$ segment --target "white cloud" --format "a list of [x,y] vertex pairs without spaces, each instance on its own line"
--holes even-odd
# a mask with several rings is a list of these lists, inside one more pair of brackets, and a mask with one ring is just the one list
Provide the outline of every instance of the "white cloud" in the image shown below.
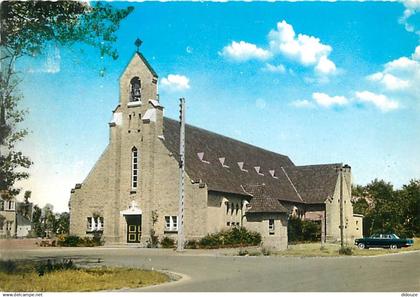
[[304,99],[306,100],[296,100],[291,102],[291,105],[297,108],[311,108],[315,107],[313,103],[308,100]]
[[[280,55],[305,67],[312,67],[316,76],[314,80],[321,83],[329,81],[327,76],[337,74],[337,68],[335,64],[329,57],[332,51],[332,47],[321,42],[319,38],[304,34],[296,34],[292,26],[284,20],[277,23],[276,29],[271,30],[268,34],[268,49],[258,47],[254,44],[243,41],[234,41],[229,45],[225,46],[219,54],[227,58],[240,62],[251,60],[251,59],[264,60]],[[277,66],[270,64],[266,64],[263,70],[270,72],[284,73],[286,69],[281,64]]]
[[399,103],[396,101],[390,99],[386,96],[382,94],[378,94],[367,91],[364,91],[360,92],[356,92],[356,96],[360,102],[370,103],[374,105],[381,110],[381,111],[386,112],[396,109],[399,107]]
[[420,61],[420,45],[416,47],[415,51],[412,55],[412,59],[418,61]]
[[181,91],[186,90],[190,88],[189,82],[189,78],[183,75],[175,74],[169,74],[168,76],[161,79],[160,84],[162,88],[163,89],[169,91]]
[[320,39],[316,37],[303,34],[298,34],[297,36],[292,26],[284,20],[277,23],[277,29],[271,30],[268,36],[270,48],[273,53],[279,53],[305,66],[314,66],[317,73],[324,75],[335,73],[336,69],[335,63],[328,58],[328,57],[332,50],[331,46],[321,43]]
[[286,69],[284,65],[283,64],[275,65],[268,63],[261,69],[264,71],[275,73],[280,73],[282,74],[286,72]]
[[365,77],[370,81],[376,83],[384,89],[381,91],[397,92],[401,95],[419,99],[420,95],[420,46],[417,47],[411,57],[401,57],[384,64],[383,70],[372,74]]
[[312,98],[314,99],[317,104],[323,107],[327,107],[327,108],[335,105],[342,106],[348,104],[349,102],[347,98],[343,96],[329,96],[328,94],[317,92],[316,92],[312,94]]
[[391,74],[378,72],[371,75],[367,77],[369,81],[379,82],[383,84],[388,90],[396,90],[403,89],[407,88],[409,84],[408,81],[400,79]]
[[316,71],[320,74],[331,74],[336,72],[336,65],[330,60],[325,56],[321,56],[318,63],[315,68]]
[[414,32],[418,35],[420,35],[420,30],[416,31],[416,27],[413,25],[409,23],[409,18],[415,14],[419,11],[420,11],[420,0],[400,0],[400,1],[405,7],[405,9],[403,15],[400,19],[400,23],[404,24],[405,28],[408,32]]
[[271,57],[271,53],[267,50],[258,47],[254,44],[243,41],[238,42],[234,41],[229,45],[224,47],[220,54],[225,57],[237,61],[241,61],[239,62],[250,60],[252,59],[265,60]]

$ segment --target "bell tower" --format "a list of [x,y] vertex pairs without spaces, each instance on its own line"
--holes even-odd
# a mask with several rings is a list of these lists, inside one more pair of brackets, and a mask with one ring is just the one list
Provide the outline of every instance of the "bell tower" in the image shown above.
[[[143,244],[150,238],[150,228],[152,212],[155,208],[153,192],[156,151],[160,148],[163,131],[163,108],[160,104],[157,92],[158,75],[151,66],[140,51],[141,39],[135,41],[136,50],[128,64],[119,78],[119,104],[113,112],[113,117],[110,123],[109,159],[113,161],[109,167],[110,180],[116,181],[114,184],[112,212],[115,219],[113,229],[115,238],[121,242],[139,242]],[[135,213],[131,211],[135,202],[138,207]]]
[[158,75],[147,61],[140,51],[140,47],[142,42],[139,38],[135,41],[136,51],[124,71],[120,78],[120,104],[121,108],[139,107],[142,106],[146,110],[149,100],[157,100],[157,89]]

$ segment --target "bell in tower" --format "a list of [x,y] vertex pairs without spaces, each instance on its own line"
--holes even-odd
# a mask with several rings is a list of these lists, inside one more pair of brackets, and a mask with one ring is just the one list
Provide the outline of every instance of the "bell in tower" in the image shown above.
[[[140,51],[141,40],[137,39],[135,43],[136,49],[133,56],[120,77],[120,102],[123,108],[131,108],[143,106],[141,109],[146,109],[149,105],[149,100],[158,100],[157,93],[157,86],[158,76],[151,66]],[[145,110],[140,111],[145,113]]]
[[139,78],[140,77],[135,77],[130,80],[131,89],[131,96],[130,100],[131,102],[140,101],[141,99],[141,82]]

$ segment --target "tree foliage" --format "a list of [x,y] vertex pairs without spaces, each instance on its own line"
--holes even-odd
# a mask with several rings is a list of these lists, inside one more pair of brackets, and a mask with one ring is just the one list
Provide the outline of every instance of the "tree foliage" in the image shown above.
[[32,203],[29,201],[31,197],[31,191],[27,190],[24,194],[24,201],[21,203],[17,203],[16,210],[16,212],[20,214],[30,220],[32,220]]
[[289,219],[287,229],[288,227],[288,241],[291,242],[319,241],[321,240],[321,225],[319,222],[311,221],[306,221],[302,220],[298,217],[294,216],[290,216]]
[[64,212],[58,215],[58,217],[56,227],[57,227],[56,230],[54,230],[56,234],[69,234],[70,220],[70,215],[68,212]]
[[44,233],[42,223],[42,212],[41,208],[36,205],[34,207],[32,219],[33,227],[33,231],[35,236],[39,237],[43,237],[44,235]]
[[100,49],[102,55],[108,55],[116,59],[118,56],[117,50],[113,48],[113,44],[116,40],[115,34],[119,27],[120,22],[133,10],[133,6],[126,9],[115,9],[111,5],[98,2],[92,5],[86,2],[74,1],[60,1],[56,2],[44,1],[4,1],[1,5],[1,46],[5,47],[8,53],[16,56],[29,55],[37,55],[43,52],[46,42],[51,41],[66,46],[71,45],[77,42],[81,42]]
[[34,205],[32,218],[33,230],[34,235],[38,237],[54,237],[57,235],[66,235],[69,233],[70,217],[68,212],[59,213],[55,213],[51,204],[47,204],[41,209],[38,205]]
[[134,9],[130,7],[123,9],[115,9],[111,5],[98,2],[92,5],[87,2],[73,1],[2,1],[0,12],[0,61],[1,65],[0,80],[0,189],[10,196],[16,196],[20,191],[14,187],[16,182],[29,177],[26,171],[32,163],[29,158],[16,149],[16,144],[28,134],[27,130],[19,127],[24,120],[26,111],[19,108],[19,102],[22,97],[18,89],[21,78],[15,70],[15,63],[21,56],[34,56],[43,54],[47,45],[53,43],[62,46],[71,46],[77,43],[81,43],[98,48],[102,56],[107,55],[115,59],[118,57],[117,51],[113,48],[113,44],[116,40],[116,35],[120,22]]
[[353,203],[354,212],[359,213],[364,215],[363,231],[364,235],[370,235],[374,233],[379,233],[384,232],[395,233],[400,236],[407,237],[420,236],[420,180],[411,180],[409,184],[404,186],[398,190],[394,190],[392,184],[376,179],[365,186],[358,186],[353,189],[353,195],[360,198]]

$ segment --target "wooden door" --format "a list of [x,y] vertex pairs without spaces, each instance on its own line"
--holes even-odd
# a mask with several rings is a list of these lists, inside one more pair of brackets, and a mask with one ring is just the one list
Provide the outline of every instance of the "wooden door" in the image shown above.
[[130,216],[126,216],[127,226],[127,243],[139,243],[141,239],[141,216],[139,215],[128,215]]

